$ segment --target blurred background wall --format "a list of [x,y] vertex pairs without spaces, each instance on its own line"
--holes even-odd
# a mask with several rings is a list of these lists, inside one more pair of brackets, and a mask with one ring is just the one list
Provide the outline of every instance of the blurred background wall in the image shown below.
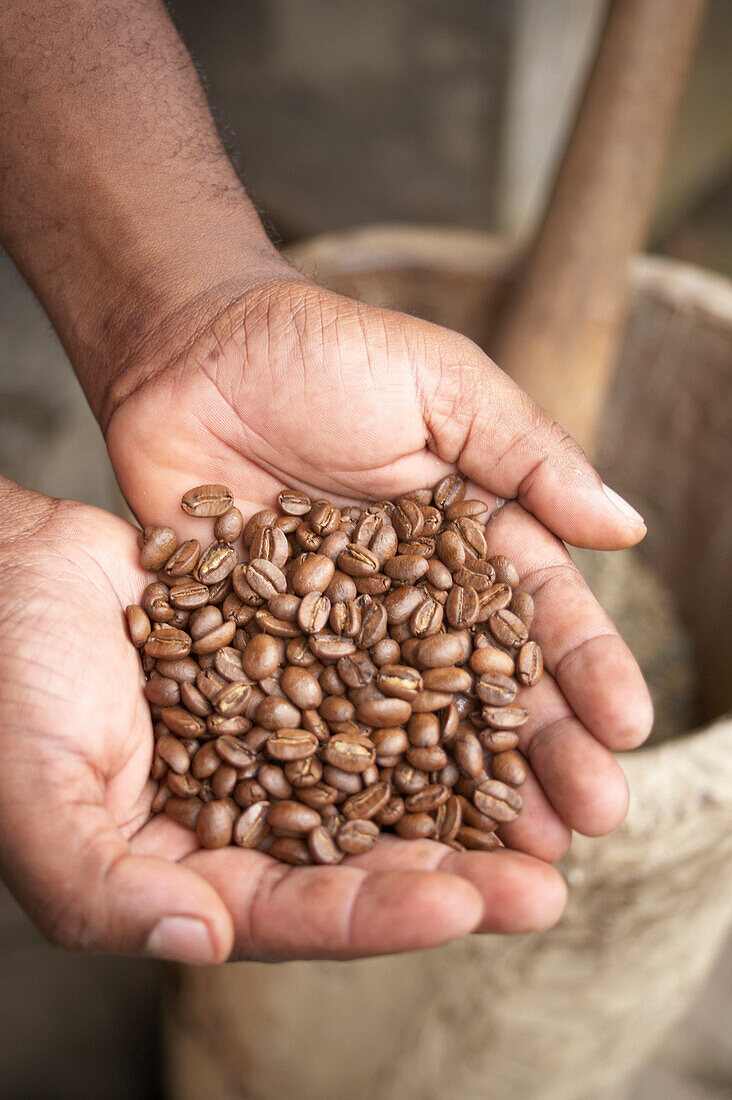
[[[526,238],[542,208],[606,8],[603,0],[408,0],[205,0],[177,0],[171,11],[207,81],[222,131],[246,182],[280,241],[357,224],[395,221],[468,225]],[[159,1093],[156,1059],[156,1009],[162,969],[140,961],[71,958],[47,946],[0,886],[0,1096],[8,1100],[156,1097]],[[46,319],[4,255],[0,255],[0,471],[41,491],[74,497],[119,511],[123,508],[98,430]],[[732,2],[712,0],[675,130],[650,247],[732,275],[732,114],[731,110]],[[728,1030],[731,955],[721,962],[701,1003],[621,1100],[719,1100],[732,1089],[732,1051]]]

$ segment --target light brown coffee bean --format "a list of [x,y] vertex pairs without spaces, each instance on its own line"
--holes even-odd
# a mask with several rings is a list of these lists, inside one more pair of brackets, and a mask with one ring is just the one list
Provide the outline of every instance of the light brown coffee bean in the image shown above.
[[462,773],[470,778],[478,777],[483,770],[483,750],[477,737],[472,733],[466,730],[461,730],[457,735],[454,746],[454,752],[455,760]]
[[256,777],[257,781],[268,794],[279,799],[289,799],[292,795],[293,789],[286,777],[282,767],[272,764],[261,764]]
[[406,812],[396,823],[394,827],[397,834],[404,839],[413,840],[432,837],[436,831],[435,820],[426,813],[414,813]]
[[492,566],[495,572],[496,580],[509,586],[514,589],[519,583],[519,576],[515,566],[510,559],[503,555],[497,555],[489,558],[489,562]]
[[198,816],[203,806],[202,799],[195,797],[189,799],[172,796],[165,801],[164,812],[179,825],[190,830],[195,830]]
[[519,753],[511,750],[495,754],[490,765],[493,778],[513,787],[521,786],[526,781],[527,771],[525,761]]
[[449,474],[438,482],[433,491],[433,504],[439,509],[444,510],[452,504],[456,503],[464,498],[466,489],[465,482],[456,474]]
[[284,573],[272,562],[262,557],[251,562],[246,569],[246,580],[250,587],[264,600],[270,600],[277,595],[285,592],[287,585]]
[[157,630],[152,632],[144,644],[144,651],[147,655],[156,659],[171,660],[187,656],[191,647],[191,639],[186,633],[172,626],[163,625]]
[[439,634],[420,640],[414,648],[414,663],[422,669],[445,667],[456,664],[461,660],[463,653],[463,642],[454,634]]
[[304,866],[312,864],[313,860],[305,840],[298,837],[277,837],[268,849],[268,855],[282,862],[295,866]]
[[509,610],[501,610],[491,614],[488,619],[488,624],[491,632],[498,642],[512,649],[520,647],[527,641],[528,631],[523,622]]
[[318,748],[318,739],[312,732],[300,729],[289,729],[283,728],[272,734],[266,744],[267,753],[273,759],[280,762],[287,762],[306,758],[314,755]]
[[415,794],[408,796],[405,800],[405,807],[407,812],[412,814],[419,813],[432,813],[449,800],[450,793],[447,787],[439,784],[430,784]]
[[376,782],[347,799],[343,804],[342,811],[346,819],[360,819],[365,820],[370,819],[382,810],[391,797],[391,788],[388,782]]
[[378,825],[369,820],[361,820],[357,819],[345,822],[338,831],[336,838],[336,843],[339,849],[346,854],[353,855],[360,855],[371,849],[378,840],[380,831]]
[[501,846],[500,843],[494,832],[485,832],[467,825],[461,825],[458,829],[456,835],[456,839],[466,848],[470,850],[485,851],[492,851]]
[[380,667],[375,679],[376,685],[384,695],[404,700],[408,702],[423,688],[422,676],[417,670],[405,665],[386,666]]
[[146,697],[150,703],[163,707],[175,706],[180,700],[180,688],[178,682],[166,677],[158,676],[147,681],[144,691]]
[[147,526],[138,534],[138,541],[141,548],[140,563],[144,569],[154,572],[162,568],[174,552],[177,545],[177,536],[171,528],[165,527],[155,527]]
[[514,680],[500,673],[490,672],[480,676],[476,683],[476,693],[482,702],[493,707],[504,707],[513,703],[519,687]]
[[313,530],[322,537],[328,536],[337,530],[341,521],[341,511],[327,500],[316,501],[308,515],[308,520]]
[[499,823],[506,823],[512,821],[518,816],[523,804],[521,797],[514,789],[506,784],[494,779],[490,779],[482,782],[478,788],[473,792],[473,802],[476,808],[486,816]]
[[418,538],[424,527],[424,516],[418,504],[406,497],[402,497],[397,502],[392,515],[392,524],[400,540],[412,540]]
[[194,777],[200,780],[210,778],[220,766],[221,760],[216,749],[214,742],[207,742],[200,747],[193,756],[191,763],[191,772]]
[[324,632],[310,636],[308,644],[313,654],[319,659],[326,661],[336,661],[341,657],[348,656],[356,651],[356,646],[352,639]]
[[534,602],[530,594],[526,592],[514,592],[508,608],[523,621],[528,630],[530,630],[534,619]]
[[461,667],[453,666],[437,668],[425,670],[422,675],[424,689],[441,693],[469,692],[472,688],[473,678],[467,670]]
[[271,806],[267,816],[267,823],[270,828],[287,834],[304,835],[321,824],[320,814],[315,810],[297,801],[285,800]]
[[449,794],[447,800],[439,806],[435,818],[437,837],[444,842],[454,839],[462,824],[462,811],[460,799],[453,794]]
[[512,704],[504,707],[484,706],[480,712],[486,724],[493,729],[502,730],[514,730],[526,723],[529,716],[526,709],[516,704]]
[[284,669],[280,679],[281,686],[287,697],[295,706],[301,709],[317,709],[323,701],[322,689],[317,679],[309,670],[292,666]]
[[362,578],[375,574],[379,568],[379,560],[373,552],[366,547],[357,543],[351,543],[339,556],[337,565],[340,571],[354,578]]
[[539,681],[543,673],[543,654],[537,643],[533,641],[527,641],[520,649],[516,659],[516,676],[520,683],[526,686],[532,686]]
[[[438,719],[433,713],[424,713],[411,716],[407,726],[408,741],[413,747],[422,748],[430,748],[440,743],[440,724]],[[407,746],[401,751],[406,751]]]
[[471,554],[478,558],[483,559],[487,557],[487,544],[483,530],[482,525],[469,517],[464,517],[454,521],[454,528],[462,540],[466,550],[466,556]]
[[297,614],[297,621],[303,633],[315,634],[324,630],[328,622],[331,611],[331,602],[326,596],[319,592],[313,591],[304,596],[300,602]]
[[413,585],[426,574],[428,567],[428,560],[421,555],[409,554],[399,554],[386,561],[383,567],[384,573],[393,580],[406,585]]
[[233,828],[233,822],[230,810],[225,804],[223,800],[214,800],[203,805],[198,813],[196,823],[196,837],[203,848],[212,849],[224,847],[230,842]]
[[470,657],[470,668],[478,675],[495,673],[506,676],[513,676],[515,667],[514,659],[510,654],[492,646],[487,646],[483,648],[474,650]]
[[349,773],[360,773],[364,771],[374,762],[376,754],[374,745],[367,737],[356,734],[339,734],[332,737],[325,744],[323,750],[324,759],[332,766]]
[[464,499],[452,503],[446,506],[444,510],[445,518],[449,521],[454,521],[466,517],[474,517],[485,514],[489,511],[489,507],[485,502],[475,499]]
[[280,657],[279,646],[273,637],[264,634],[257,635],[248,642],[242,654],[242,667],[247,676],[254,680],[261,680],[273,674],[279,665]]
[[308,832],[307,842],[310,853],[315,863],[323,865],[333,865],[339,863],[343,858],[343,854],[337,847],[333,838],[324,825],[319,825]]
[[271,731],[293,730],[300,726],[301,720],[301,714],[298,708],[285,699],[275,696],[267,696],[258,703],[255,714],[257,724]]
[[420,747],[411,747],[407,750],[406,757],[407,763],[418,770],[426,773],[439,771],[447,762],[447,757],[445,751],[439,746],[422,748]]
[[128,605],[126,609],[126,614],[129,632],[132,641],[136,648],[142,648],[150,635],[151,629],[151,625],[149,617],[142,607],[135,605]]
[[231,508],[233,501],[233,494],[227,487],[219,484],[205,484],[188,490],[183,496],[181,502],[181,508],[187,515],[201,517],[215,517],[223,515]]
[[234,825],[232,837],[234,844],[241,847],[250,849],[255,848],[264,840],[270,830],[267,821],[269,806],[265,801],[257,801],[246,807]]
[[297,595],[304,596],[313,591],[324,593],[331,581],[335,572],[335,565],[328,557],[315,553],[310,553],[294,570],[291,578],[292,588]]
[[288,489],[280,492],[277,499],[278,505],[282,512],[288,515],[299,516],[304,516],[308,514],[312,505],[309,497],[305,494],[296,490]]
[[519,744],[519,735],[513,730],[501,730],[486,728],[477,732],[477,735],[484,749],[493,753],[500,753],[514,749]]
[[236,630],[236,624],[231,620],[227,620],[213,630],[194,641],[192,647],[193,651],[197,654],[202,655],[214,654],[219,649],[228,646],[233,641]]
[[320,781],[311,787],[298,789],[298,797],[300,801],[316,810],[321,811],[327,806],[333,804],[339,796],[339,790],[322,781]]
[[398,726],[404,724],[409,718],[411,714],[411,706],[406,700],[393,697],[381,697],[383,698],[366,699],[359,702],[356,709],[357,717],[366,724],[378,728],[382,728]]
[[316,755],[303,759],[287,762],[284,767],[286,777],[293,787],[299,791],[315,785],[321,781],[323,773],[323,767]]
[[165,563],[165,571],[173,578],[187,576],[192,574],[198,562],[201,550],[199,541],[191,538],[178,547]]

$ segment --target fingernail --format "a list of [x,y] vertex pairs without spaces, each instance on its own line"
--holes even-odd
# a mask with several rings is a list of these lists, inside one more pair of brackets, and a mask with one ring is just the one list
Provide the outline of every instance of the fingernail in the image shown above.
[[643,518],[629,503],[610,487],[603,483],[602,487],[605,494],[618,511],[627,519],[634,523],[645,526],[645,522]]
[[201,965],[209,965],[215,963],[215,954],[208,928],[202,920],[183,916],[171,916],[161,920],[150,933],[146,946],[148,954],[158,958],[172,960]]

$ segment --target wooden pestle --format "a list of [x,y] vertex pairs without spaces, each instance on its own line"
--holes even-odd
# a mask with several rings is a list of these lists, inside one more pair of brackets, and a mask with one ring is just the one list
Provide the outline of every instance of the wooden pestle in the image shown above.
[[502,368],[592,453],[616,349],[626,314],[628,261],[644,245],[670,132],[700,24],[705,0],[611,0],[598,52],[542,224],[519,269],[488,350]]

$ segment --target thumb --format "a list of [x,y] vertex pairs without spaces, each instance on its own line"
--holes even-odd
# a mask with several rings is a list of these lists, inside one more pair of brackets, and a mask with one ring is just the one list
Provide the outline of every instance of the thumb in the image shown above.
[[146,855],[133,855],[102,802],[99,782],[84,761],[72,757],[50,774],[32,765],[18,765],[5,771],[0,800],[0,874],[40,930],[55,944],[68,949],[123,954],[142,954],[207,965],[225,960],[232,950],[233,932],[231,916],[215,890],[195,872],[176,863]]
[[462,473],[499,498],[516,499],[556,535],[573,545],[601,549],[614,549],[634,545],[644,537],[646,529],[642,517],[614,491],[606,487],[577,442],[469,340],[461,340],[443,353],[426,401],[427,424],[440,457],[456,464]]

